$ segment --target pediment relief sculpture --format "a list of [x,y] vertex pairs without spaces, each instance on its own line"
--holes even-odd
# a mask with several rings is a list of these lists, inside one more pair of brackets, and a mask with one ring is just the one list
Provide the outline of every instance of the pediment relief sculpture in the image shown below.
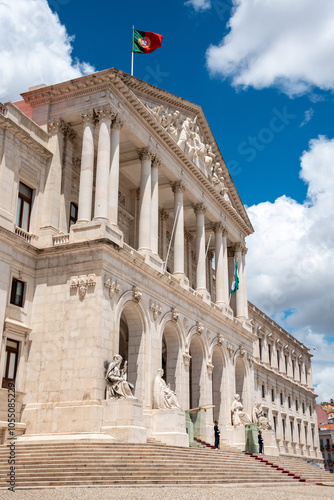
[[223,175],[223,170],[219,162],[216,161],[216,154],[213,152],[214,144],[209,144],[203,135],[197,122],[197,116],[193,119],[188,116],[182,115],[178,110],[172,111],[162,105],[151,107],[145,104],[155,118],[177,144],[187,155],[202,171],[207,173],[207,176],[215,188],[230,205],[231,201],[228,194],[228,190]]

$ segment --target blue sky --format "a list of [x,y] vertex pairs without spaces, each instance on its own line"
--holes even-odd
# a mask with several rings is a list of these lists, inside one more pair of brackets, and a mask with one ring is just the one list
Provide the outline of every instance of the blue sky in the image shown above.
[[321,401],[334,397],[334,286],[334,195],[333,159],[334,155],[333,92],[334,88],[334,0],[232,0],[202,0],[160,2],[149,0],[145,3],[75,0],[1,0],[0,8],[0,101],[15,100],[31,86],[43,83],[52,84],[111,67],[130,72],[131,60],[132,25],[139,30],[152,31],[164,35],[162,47],[151,54],[134,56],[134,75],[197,104],[201,105],[256,232],[248,238],[247,270],[249,299],[312,349],[314,380]]
[[[134,75],[186,99],[201,105],[227,164],[232,165],[231,172],[244,205],[250,205],[265,200],[273,201],[283,194],[302,202],[306,194],[306,185],[298,178],[299,158],[311,139],[319,134],[334,135],[334,125],[331,116],[333,109],[333,97],[321,91],[326,101],[310,102],[310,96],[306,95],[293,99],[276,89],[255,90],[251,88],[244,90],[232,88],[230,79],[224,80],[220,77],[211,77],[206,67],[206,51],[210,44],[218,44],[228,31],[226,25],[231,12],[231,2],[214,1],[212,8],[198,13],[194,8],[178,1],[164,3],[148,0],[143,4],[136,2],[118,2],[98,1],[92,10],[92,1],[80,0],[80,12],[76,0],[50,0],[49,4],[58,14],[61,22],[66,25],[68,33],[75,36],[72,56],[90,63],[98,70],[114,67],[130,73],[132,24],[137,29],[156,32],[164,36],[162,47],[150,55],[134,55]],[[265,143],[261,141],[261,131],[269,126],[275,108],[280,112],[286,107],[289,115],[295,116],[282,131],[271,136],[264,134]],[[301,127],[306,111],[311,108],[315,111],[311,121]],[[257,139],[257,148],[248,144],[253,138]]]

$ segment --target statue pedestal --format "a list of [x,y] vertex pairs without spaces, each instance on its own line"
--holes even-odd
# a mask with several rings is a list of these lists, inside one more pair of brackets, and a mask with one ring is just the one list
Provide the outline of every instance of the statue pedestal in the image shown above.
[[136,399],[126,399],[114,400],[111,399],[103,401],[103,420],[101,430],[102,433],[110,434],[120,441],[131,443],[146,443],[146,429],[143,423],[143,417],[142,404]]
[[258,424],[251,424],[245,426],[245,436],[246,440],[245,445],[245,451],[251,453],[258,453],[259,449],[258,440],[258,431],[259,429]]
[[262,430],[262,435],[264,443],[264,455],[279,456],[279,451],[274,430],[270,429],[271,430]]
[[232,426],[227,426],[226,431],[228,442],[230,445],[235,447],[241,451],[245,451],[245,426],[241,425],[235,428]]
[[152,437],[167,445],[185,447],[189,447],[189,437],[186,432],[185,421],[185,413],[182,409],[175,408],[169,409],[158,409],[152,410]]

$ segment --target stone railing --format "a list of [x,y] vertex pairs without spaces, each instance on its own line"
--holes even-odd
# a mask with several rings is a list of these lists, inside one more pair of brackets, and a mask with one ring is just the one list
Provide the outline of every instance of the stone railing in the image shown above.
[[51,238],[53,238],[53,246],[56,246],[68,244],[69,242],[70,235],[68,234],[63,234],[59,235],[55,235]]
[[19,227],[15,226],[15,234],[26,240],[28,243],[33,244],[38,241],[38,236],[37,236],[26,231]]

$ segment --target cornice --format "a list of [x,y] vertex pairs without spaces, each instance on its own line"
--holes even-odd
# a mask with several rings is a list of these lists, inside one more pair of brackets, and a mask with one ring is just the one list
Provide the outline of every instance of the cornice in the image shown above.
[[38,154],[45,159],[50,159],[54,154],[45,147],[41,144],[35,139],[19,125],[12,120],[8,117],[7,117],[0,113],[0,128],[10,131],[14,135],[23,143],[33,150]]
[[[307,356],[309,360],[313,357],[308,348],[302,343],[295,338],[295,337],[285,330],[273,320],[269,317],[253,304],[248,300],[248,306],[249,316],[256,316],[253,318],[259,321],[259,319],[266,324],[266,328],[271,329],[275,329],[278,334],[281,335],[283,334],[286,339],[286,342],[293,342],[294,345],[302,351],[302,354]],[[259,318],[255,317],[258,316]]]

